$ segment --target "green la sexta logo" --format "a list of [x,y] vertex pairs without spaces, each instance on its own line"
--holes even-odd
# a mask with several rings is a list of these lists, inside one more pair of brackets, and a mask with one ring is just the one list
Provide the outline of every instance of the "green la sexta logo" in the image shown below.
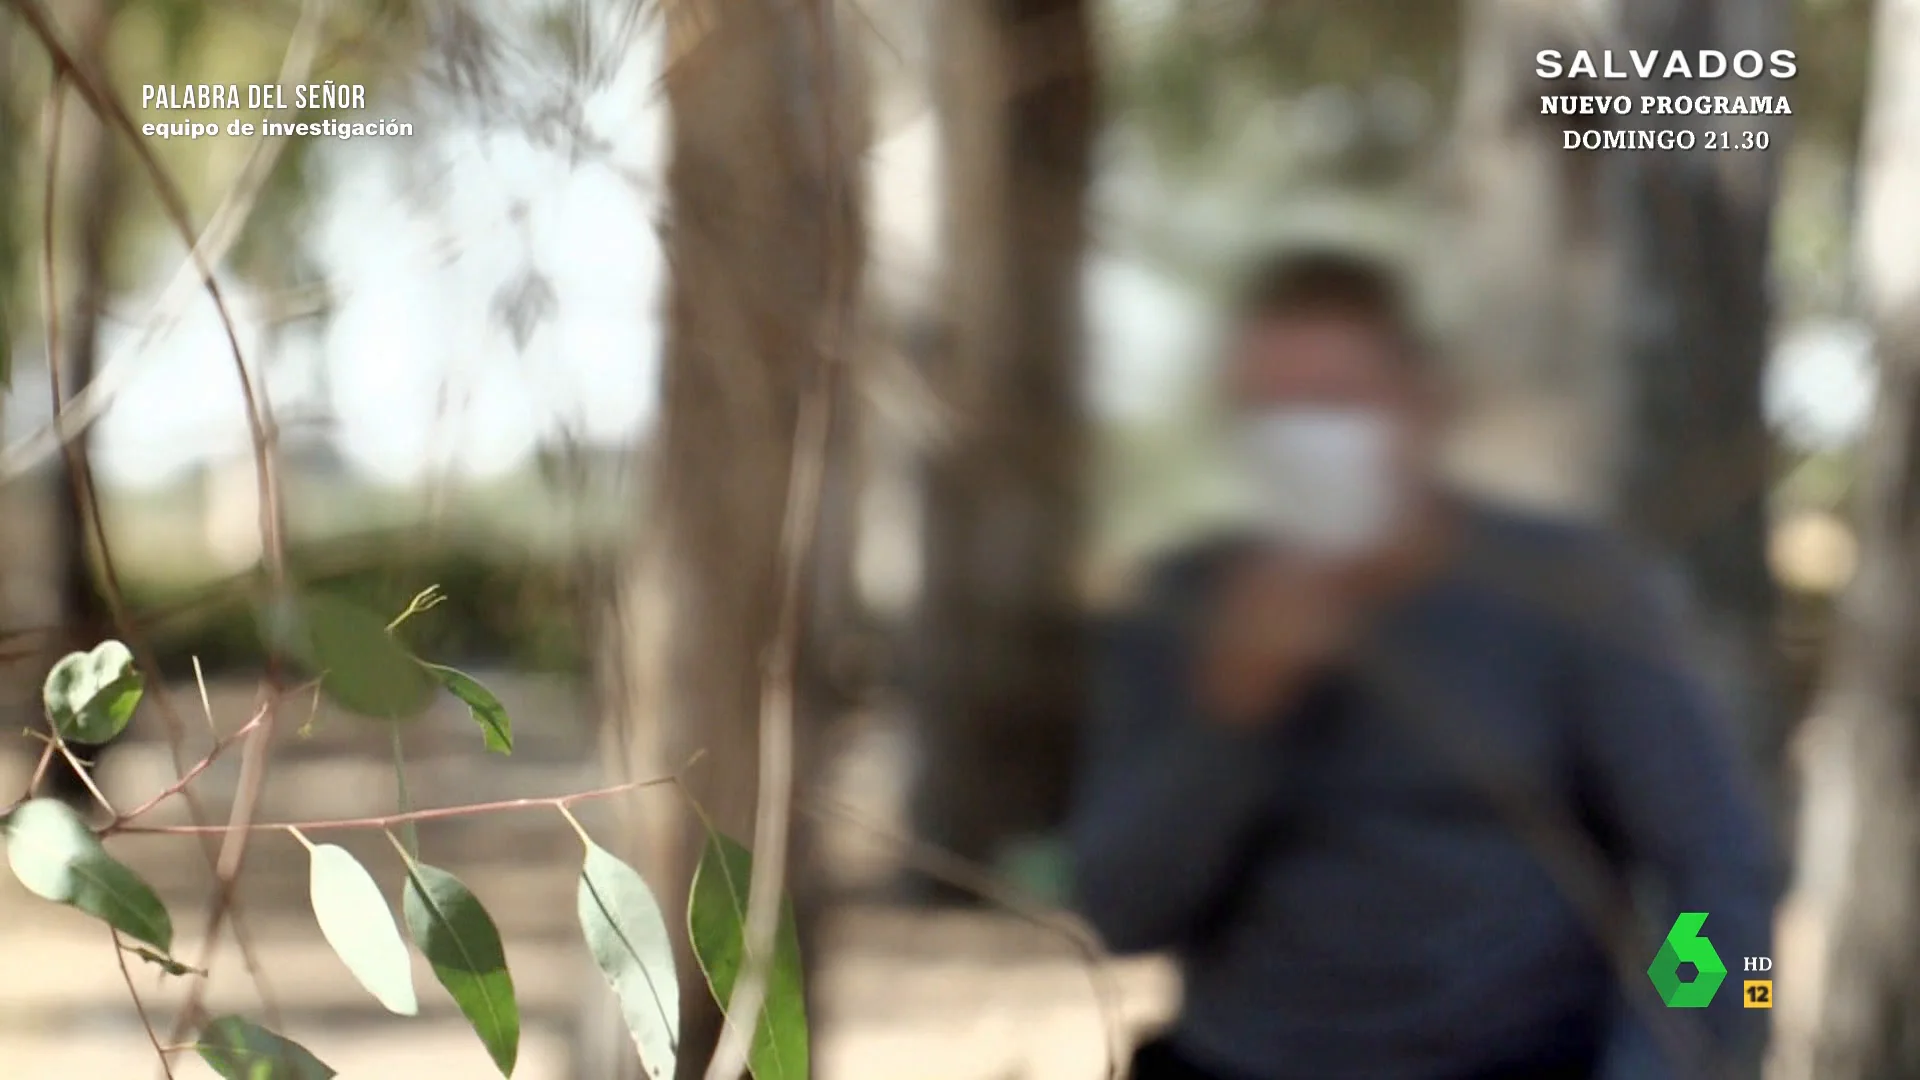
[[[1677,917],[1647,973],[1664,1004],[1674,1008],[1704,1008],[1710,1004],[1727,971],[1709,940],[1699,933],[1709,914],[1702,912],[1684,912]],[[1691,982],[1680,979],[1679,967],[1683,963],[1692,963],[1697,972]]]

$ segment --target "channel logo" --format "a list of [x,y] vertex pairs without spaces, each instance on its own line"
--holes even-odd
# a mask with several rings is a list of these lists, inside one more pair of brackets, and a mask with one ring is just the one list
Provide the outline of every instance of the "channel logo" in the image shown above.
[[[1670,1008],[1703,1008],[1709,1006],[1728,971],[1710,941],[1700,932],[1709,914],[1702,912],[1684,912],[1677,917],[1647,972],[1662,1002]],[[1691,963],[1696,970],[1692,981],[1681,980],[1679,968],[1684,963]]]

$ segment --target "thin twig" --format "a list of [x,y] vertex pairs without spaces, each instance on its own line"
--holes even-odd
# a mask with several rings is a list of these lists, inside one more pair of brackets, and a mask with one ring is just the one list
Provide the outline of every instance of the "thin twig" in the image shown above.
[[[275,589],[284,587],[285,568],[277,490],[267,426],[224,294],[215,277],[212,252],[203,249],[180,191],[140,137],[138,127],[117,97],[67,50],[47,13],[33,0],[10,0],[24,23],[35,33],[55,67],[78,91],[104,125],[119,132],[148,176],[166,214],[189,248],[189,263],[199,284],[211,299],[229,345],[245,404],[258,484],[264,562]],[[233,908],[236,882],[245,851],[247,832],[241,831],[225,838],[213,867],[218,884],[202,945],[201,970],[209,969],[221,926]],[[253,753],[270,745],[273,714],[270,710],[276,664],[269,658],[269,710],[262,738],[250,743],[243,765],[241,786],[230,823],[249,820],[265,780],[265,759]],[[312,34],[318,32],[318,9],[308,0],[301,14],[307,34],[296,33],[282,70],[283,77],[311,63]],[[155,697],[167,725],[177,773],[184,770],[181,745],[185,730],[165,696],[163,677],[146,655],[141,662],[160,691]],[[241,920],[235,918],[235,932],[248,970],[259,987],[271,1020],[278,1012]],[[177,1019],[171,1042],[179,1042],[190,1023],[207,982],[197,978]],[[144,653],[124,612],[122,595],[109,570],[109,588],[117,620],[137,657]],[[64,446],[72,435],[56,440]]]
[[566,808],[578,803],[624,795],[640,789],[678,783],[676,775],[652,778],[558,796],[528,797],[492,802],[426,809],[380,816],[279,823],[252,823],[242,826],[142,826],[134,824],[108,825],[101,834],[184,835],[227,834],[243,828],[251,832],[289,831],[316,832],[387,829],[403,824],[453,819],[530,809]]
[[116,815],[114,807],[90,775],[88,768],[89,763],[78,758],[57,734],[48,737],[51,744],[75,772],[96,803],[102,807],[109,815]]
[[260,708],[244,725],[228,738],[218,741],[206,755],[173,783],[138,806],[118,816],[110,831],[125,823],[136,820],[170,797],[182,794],[218,757],[229,746],[246,738],[264,723],[267,712],[265,708]]
[[25,798],[20,801],[32,798],[37,791],[44,778],[55,752],[53,743],[49,741],[46,744],[36,767],[30,778]]
[[167,1050],[163,1045],[134,983],[131,970],[125,958],[126,948],[117,929],[110,929],[117,963],[142,1026],[152,1045],[164,1077],[171,1080],[173,1075]]
[[759,733],[759,780],[756,804],[752,862],[744,933],[745,961],[726,1008],[722,1034],[706,1080],[737,1078],[745,1067],[765,997],[784,890],[793,790],[794,724],[794,676],[799,634],[799,590],[820,499],[821,477],[831,419],[830,388],[823,382],[812,389],[796,432],[796,454],[789,489],[781,606],[774,645],[762,680]]
[[766,997],[787,874],[794,784],[795,671],[799,652],[803,590],[815,543],[832,438],[841,349],[851,300],[846,273],[841,200],[848,189],[840,172],[845,165],[837,116],[841,107],[834,0],[816,0],[806,17],[813,38],[814,106],[820,115],[822,194],[826,224],[823,248],[827,286],[820,352],[797,419],[780,550],[780,597],[773,643],[763,675],[760,696],[759,763],[752,860],[743,941],[745,955],[742,970],[725,1007],[721,1032],[705,1080],[736,1080],[745,1071]]

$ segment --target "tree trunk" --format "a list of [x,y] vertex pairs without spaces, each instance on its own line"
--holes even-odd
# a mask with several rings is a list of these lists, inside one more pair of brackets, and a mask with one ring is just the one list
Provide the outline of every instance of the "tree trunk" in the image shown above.
[[[723,4],[682,4],[669,8],[667,98],[671,115],[666,251],[670,272],[660,429],[649,456],[655,480],[648,521],[626,563],[605,641],[600,685],[611,728],[636,776],[675,771],[700,754],[686,774],[688,792],[718,829],[750,843],[757,800],[760,684],[780,605],[780,546],[802,400],[827,377],[829,327],[844,321],[861,277],[860,191],[848,182],[865,135],[859,85],[835,48],[820,48],[818,7],[781,0],[728,0]],[[836,431],[808,591],[796,688],[796,805],[806,796],[823,727],[835,708],[821,664],[831,623],[843,615],[847,516],[844,438]],[[650,871],[672,926],[685,927],[685,896],[704,836],[697,818],[671,796],[644,802]],[[678,1076],[701,1077],[719,1032],[721,1011],[680,939],[682,1023]],[[590,1036],[577,1076],[638,1077],[632,1044],[615,1019]],[[805,817],[794,812],[789,879],[803,921],[813,910]]]
[[[14,392],[14,345],[23,321],[16,312],[16,287],[20,249],[16,208],[24,186],[20,173],[28,140],[17,115],[12,81],[0,83],[0,446],[5,446],[7,401]],[[0,724],[11,720],[12,678],[14,667],[27,646],[16,622],[19,614],[10,604],[0,604]],[[5,542],[0,544],[0,597],[17,594],[10,578],[18,569],[17,534],[5,534]],[[0,62],[13,66],[14,32],[11,20],[0,19]]]
[[1083,712],[1078,578],[1086,468],[1081,402],[1081,281],[1085,201],[1096,107],[1089,5],[1082,0],[944,0],[936,10],[937,99],[943,127],[945,206],[945,313],[932,357],[933,380],[959,417],[956,431],[924,461],[923,577],[914,659],[920,766],[913,793],[915,825],[923,838],[970,859],[990,859],[1001,842],[1045,829],[1062,815],[1074,732]]
[[[12,393],[15,336],[22,324],[15,311],[20,239],[17,233],[18,201],[25,185],[18,172],[26,157],[26,136],[16,112],[18,104],[13,98],[14,86],[10,83],[0,86],[0,163],[0,217],[0,403]],[[13,68],[14,31],[11,20],[0,20],[0,63]],[[5,436],[4,408],[0,406],[0,440]]]
[[[1769,226],[1785,132],[1772,127],[1768,151],[1590,151],[1561,149],[1562,129],[1598,119],[1541,116],[1542,94],[1708,93],[1713,88],[1683,80],[1582,82],[1540,80],[1533,71],[1536,50],[1589,48],[1596,30],[1609,44],[1643,50],[1774,49],[1784,45],[1785,11],[1780,0],[1672,4],[1628,0],[1612,22],[1592,23],[1586,8],[1521,0],[1478,0],[1469,13],[1459,164],[1472,210],[1464,245],[1478,306],[1463,343],[1468,391],[1488,411],[1468,451],[1502,472],[1493,482],[1540,501],[1612,519],[1679,564],[1703,626],[1702,660],[1735,709],[1758,772],[1769,781],[1779,773],[1794,708],[1783,702],[1772,624],[1774,591],[1765,558],[1769,449],[1761,398],[1769,328]],[[1623,125],[1706,130],[1697,117],[1634,116]],[[1765,116],[1715,118],[1738,145],[1744,123],[1770,121]],[[1766,79],[1721,90],[1776,95],[1783,85]],[[1784,812],[1777,784],[1769,784],[1770,805]]]
[[[61,398],[70,399],[92,382],[100,350],[99,333],[109,292],[112,237],[119,220],[125,186],[110,131],[74,96],[69,96],[60,166],[68,214],[62,222],[78,224],[70,275],[58,276],[70,300],[61,319]],[[60,628],[54,655],[90,648],[113,630],[96,571],[93,539],[89,525],[92,478],[88,463],[91,428],[70,444],[60,459],[49,491],[53,528],[51,554],[59,563],[57,596]],[[91,70],[103,71],[113,17],[102,3],[84,3],[76,13],[82,60]],[[91,804],[90,794],[70,764],[60,759],[48,771],[49,792],[82,804]],[[95,762],[105,747],[75,744],[73,748],[82,761]]]
[[[1767,136],[1767,150],[1606,153],[1624,214],[1621,341],[1630,390],[1622,438],[1621,518],[1640,538],[1675,556],[1687,579],[1702,626],[1703,664],[1731,704],[1776,817],[1784,825],[1786,804],[1781,788],[1786,741],[1801,704],[1788,702],[1773,624],[1776,594],[1766,555],[1772,455],[1761,396],[1770,340],[1770,224],[1788,132],[1784,117],[1718,117],[1710,126],[1692,117],[1656,117],[1683,131],[1724,131],[1734,146],[1744,146],[1748,131]],[[1787,45],[1788,10],[1782,0],[1674,4],[1637,0],[1623,5],[1625,38],[1635,47],[1678,51],[1755,49],[1764,54]],[[1662,80],[1645,93],[1785,94],[1790,84],[1768,79],[1716,87],[1704,81]]]
[[1808,1002],[1813,1031],[1785,1028],[1779,1049],[1781,1080],[1889,1080],[1920,1075],[1920,738],[1915,728],[1920,719],[1920,548],[1920,223],[1913,196],[1920,184],[1920,0],[1880,0],[1862,165],[1862,192],[1857,244],[1867,309],[1876,331],[1881,384],[1861,482],[1859,571],[1843,599],[1828,683],[1807,730],[1800,860],[1791,907],[1810,937],[1802,958],[1778,961],[1783,982],[1792,972],[1791,994]]

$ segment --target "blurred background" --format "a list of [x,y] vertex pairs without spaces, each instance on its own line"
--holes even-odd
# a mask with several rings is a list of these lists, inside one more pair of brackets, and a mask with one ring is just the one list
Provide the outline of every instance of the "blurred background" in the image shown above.
[[[189,764],[210,745],[195,665],[217,730],[245,721],[269,664],[253,612],[272,588],[325,588],[390,617],[431,584],[448,599],[406,627],[419,654],[476,673],[510,706],[520,741],[511,760],[483,754],[454,701],[401,728],[418,806],[558,793],[671,770],[702,750],[692,785],[725,825],[751,835],[761,653],[780,621],[782,534],[796,453],[822,477],[796,669],[795,890],[812,943],[819,1075],[947,1080],[1103,1076],[1111,1037],[1168,1016],[1178,988],[1157,962],[1092,970],[1064,916],[1057,836],[1083,704],[1079,626],[1124,597],[1141,562],[1233,509],[1214,479],[1209,364],[1221,292],[1243,255],[1290,239],[1354,244],[1410,266],[1445,347],[1459,425],[1450,466],[1486,491],[1615,523],[1671,557],[1707,618],[1713,661],[1797,858],[1776,955],[1775,1075],[1811,1078],[1815,1047],[1846,1047],[1860,1077],[1919,1076],[1920,741],[1915,738],[1914,374],[1919,371],[1920,12],[1907,0],[856,0],[831,13],[783,0],[8,0],[0,26],[0,729],[33,725],[45,670],[64,652],[120,636],[168,678],[96,770],[108,796],[137,802],[177,776],[171,724]],[[519,1077],[611,1077],[629,1052],[571,922],[576,850],[553,814],[434,824],[422,840],[494,905],[529,1018]],[[272,837],[255,844],[240,885],[241,925],[267,966],[262,987],[227,945],[210,982],[213,1008],[253,1010],[267,994],[285,1029],[348,1076],[486,1075],[484,1052],[448,1005],[396,1024],[351,985],[306,918],[302,853]],[[1563,152],[1534,51],[1609,47],[1797,51],[1790,116],[1713,117],[1715,129],[1765,125],[1765,153]],[[0,1074],[22,1078],[123,1077],[153,1065],[97,926],[28,897],[0,884],[0,954],[21,977],[0,984]],[[395,804],[388,730],[326,703],[286,705],[258,815],[270,821],[385,813]],[[134,137],[117,122],[256,119],[257,110],[143,110],[143,84],[365,83],[368,119],[412,125],[393,138]],[[589,821],[671,879],[685,812],[665,793],[594,806]],[[208,867],[182,837],[131,837],[119,848],[184,913],[208,903]],[[225,758],[197,785],[208,820],[226,820],[238,764]],[[9,736],[7,783],[24,790],[38,748]],[[192,270],[189,235],[213,267],[224,314]],[[77,72],[56,97],[51,37]]]

